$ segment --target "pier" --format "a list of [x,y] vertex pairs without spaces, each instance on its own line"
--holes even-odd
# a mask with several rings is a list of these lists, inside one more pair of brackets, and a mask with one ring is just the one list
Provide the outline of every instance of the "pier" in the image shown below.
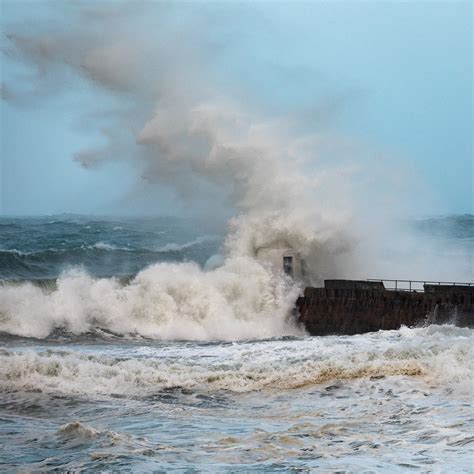
[[375,331],[397,329],[404,325],[412,327],[430,324],[444,324],[449,323],[465,327],[474,327],[474,283],[417,281],[409,280],[324,280],[324,287],[307,287],[304,291],[304,295],[298,298],[296,305],[299,320],[311,335],[345,334],[350,335]]

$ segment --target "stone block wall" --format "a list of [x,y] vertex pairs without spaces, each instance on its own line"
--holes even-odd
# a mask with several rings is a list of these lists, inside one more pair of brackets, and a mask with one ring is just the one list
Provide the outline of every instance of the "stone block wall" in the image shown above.
[[380,289],[361,289],[351,285],[345,285],[341,288],[335,288],[332,283],[330,288],[306,288],[303,296],[298,299],[296,305],[299,315],[299,320],[311,335],[346,334],[355,334],[381,330],[398,329],[401,325],[414,326],[426,324],[437,324],[452,323],[457,325],[474,327],[474,287],[455,287],[445,288],[441,291],[418,292],[395,291]]

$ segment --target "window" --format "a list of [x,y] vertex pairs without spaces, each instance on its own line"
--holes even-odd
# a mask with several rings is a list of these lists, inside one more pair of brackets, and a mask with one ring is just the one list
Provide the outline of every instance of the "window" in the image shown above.
[[283,259],[283,270],[285,274],[292,276],[293,274],[293,257],[291,256],[284,256]]

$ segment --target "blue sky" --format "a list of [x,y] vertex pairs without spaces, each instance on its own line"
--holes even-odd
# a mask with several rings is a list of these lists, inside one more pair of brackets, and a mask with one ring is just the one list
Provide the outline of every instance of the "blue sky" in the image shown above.
[[[355,1],[313,2],[196,3],[148,4],[144,14],[123,19],[125,29],[139,31],[159,48],[169,48],[174,53],[175,44],[162,45],[163,37],[156,34],[166,21],[179,21],[185,38],[192,38],[192,30],[201,28],[211,31],[199,44],[208,78],[234,100],[272,115],[298,115],[305,130],[329,133],[356,140],[411,178],[414,213],[436,214],[472,212],[472,2],[445,1],[391,2]],[[4,214],[47,214],[63,212],[104,213],[154,212],[164,214],[180,213],[182,206],[163,189],[148,190],[153,199],[138,195],[141,168],[124,161],[106,163],[93,170],[83,168],[72,158],[76,153],[101,144],[103,119],[94,118],[101,112],[134,99],[105,92],[81,77],[64,76],[55,83],[55,69],[47,71],[49,87],[35,86],[34,66],[27,60],[3,54],[1,62],[2,82],[8,91],[17,90],[17,100],[2,100],[1,127],[0,212]],[[3,0],[1,16],[3,33],[23,33],[32,24],[41,25],[43,32],[57,28],[81,28],[75,15],[55,2],[21,2]],[[162,13],[163,4],[175,13],[171,20]],[[156,70],[144,68],[143,76],[152,76]],[[9,49],[9,41],[4,38],[1,45]]]

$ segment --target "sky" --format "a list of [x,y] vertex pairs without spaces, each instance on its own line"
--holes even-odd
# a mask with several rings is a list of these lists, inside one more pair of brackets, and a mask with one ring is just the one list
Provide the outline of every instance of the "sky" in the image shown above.
[[1,75],[2,91],[1,114],[0,213],[7,215],[40,215],[67,212],[89,214],[185,214],[194,208],[168,181],[177,178],[172,172],[159,179],[144,179],[151,167],[140,148],[141,137],[158,103],[179,104],[180,111],[208,96],[253,112],[261,122],[279,117],[291,121],[292,135],[320,137],[309,167],[325,166],[324,162],[362,164],[368,174],[376,167],[378,183],[370,194],[372,200],[387,182],[399,181],[393,206],[400,197],[413,215],[472,213],[472,5],[470,1],[450,1],[214,2],[61,2],[1,0]]

